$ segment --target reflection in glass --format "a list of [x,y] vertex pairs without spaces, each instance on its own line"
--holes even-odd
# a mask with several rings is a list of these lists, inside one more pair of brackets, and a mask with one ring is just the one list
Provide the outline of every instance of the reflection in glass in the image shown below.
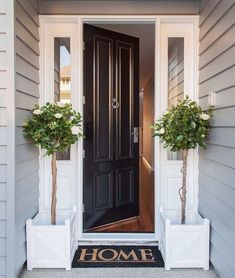
[[[57,102],[59,101],[63,103],[71,103],[71,65],[70,42],[70,38],[54,38],[54,101]],[[57,160],[70,160],[70,149],[66,150],[68,151],[61,152],[57,152]]]
[[[176,106],[179,101],[184,98],[184,38],[168,38],[168,108],[171,108],[172,106]],[[182,160],[182,153],[180,152],[172,152],[168,150],[168,160]]]

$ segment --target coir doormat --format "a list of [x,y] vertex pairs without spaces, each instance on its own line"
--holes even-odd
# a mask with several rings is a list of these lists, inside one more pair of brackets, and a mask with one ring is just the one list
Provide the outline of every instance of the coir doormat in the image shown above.
[[75,254],[72,265],[73,268],[77,268],[106,267],[164,267],[164,263],[160,252],[158,247],[152,246],[79,246]]

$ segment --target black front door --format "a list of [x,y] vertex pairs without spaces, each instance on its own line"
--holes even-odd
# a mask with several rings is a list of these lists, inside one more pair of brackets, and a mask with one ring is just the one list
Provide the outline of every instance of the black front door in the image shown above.
[[85,135],[84,144],[84,168],[83,172],[84,184],[83,190],[84,210],[84,229],[85,231],[98,226],[129,218],[138,215],[139,211],[139,142],[138,137],[139,115],[139,42],[138,38],[133,37],[85,24],[84,27],[84,94],[85,98],[84,111],[84,131]]

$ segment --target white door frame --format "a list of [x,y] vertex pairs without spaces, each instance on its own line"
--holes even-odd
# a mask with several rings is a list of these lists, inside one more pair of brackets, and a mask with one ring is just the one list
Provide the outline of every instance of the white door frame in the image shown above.
[[[161,28],[162,24],[191,24],[194,37],[192,55],[194,63],[193,67],[195,71],[192,85],[193,91],[190,97],[197,101],[198,100],[197,91],[198,91],[197,84],[198,30],[198,16],[152,16],[130,16],[122,15],[118,16],[108,15],[84,15],[80,16],[48,15],[42,15],[40,18],[40,81],[40,103],[41,105],[48,101],[53,101],[54,83],[53,78],[54,57],[50,57],[53,50],[48,37],[66,36],[66,29],[68,25],[73,25],[69,34],[72,38],[72,47],[73,51],[72,64],[72,78],[74,81],[72,87],[72,93],[76,92],[72,98],[73,106],[83,114],[83,93],[83,75],[83,23],[98,23],[112,23],[116,22],[127,23],[151,23],[155,24],[155,83],[154,120],[158,119],[162,112],[162,106],[165,101],[160,92],[164,92],[165,84],[160,80],[166,80],[167,72],[163,73],[161,69],[162,65],[161,34]],[[76,187],[76,199],[75,203],[78,209],[78,217],[79,229],[78,240],[82,241],[139,242],[150,242],[158,240],[159,222],[159,208],[162,204],[161,175],[161,146],[158,138],[155,138],[154,143],[155,152],[154,157],[154,166],[155,164],[154,178],[155,222],[154,233],[121,233],[83,233],[83,144],[80,140],[74,148],[75,154],[75,164],[77,175],[75,179]],[[48,200],[49,189],[45,182],[48,178],[50,174],[47,170],[50,162],[48,158],[44,158],[40,153],[40,191],[40,196],[39,205],[42,210],[46,208],[45,200]],[[195,182],[193,186],[194,198],[193,205],[197,210],[197,193],[198,189],[197,172],[197,168],[193,174]],[[198,162],[198,155],[196,151],[193,156],[194,164],[196,166]],[[48,26],[55,26],[48,32]],[[66,26],[64,30],[60,28],[63,24]]]

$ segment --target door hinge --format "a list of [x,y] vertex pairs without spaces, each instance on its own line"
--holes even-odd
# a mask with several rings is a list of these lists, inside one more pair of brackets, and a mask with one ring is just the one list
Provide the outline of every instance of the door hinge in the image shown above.
[[85,150],[83,150],[83,158],[85,158]]
[[85,101],[85,96],[83,96],[83,104],[85,104],[86,100]]
[[84,51],[86,47],[86,43],[84,42],[83,42],[83,49]]
[[82,209],[83,213],[85,213],[85,206],[84,203]]

